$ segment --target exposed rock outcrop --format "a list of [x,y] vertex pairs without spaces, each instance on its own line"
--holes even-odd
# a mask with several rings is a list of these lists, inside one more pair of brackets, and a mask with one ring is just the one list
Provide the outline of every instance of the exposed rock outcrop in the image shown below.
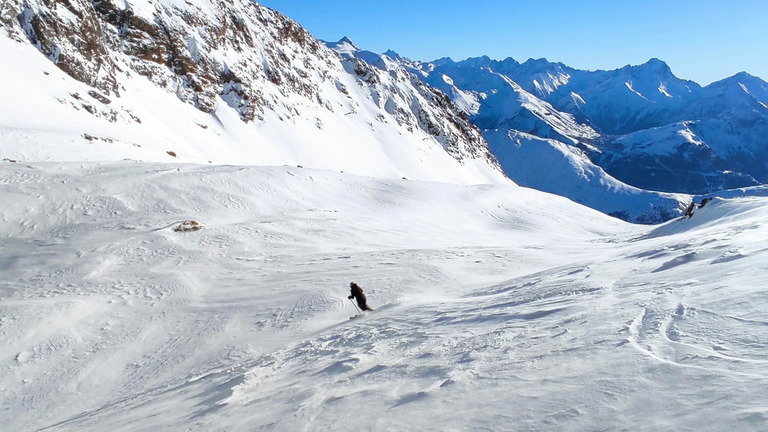
[[[391,68],[356,57],[343,57],[316,39],[298,24],[281,14],[247,0],[206,0],[179,6],[178,2],[162,0],[103,0],[96,2],[85,0],[8,0],[0,10],[0,15],[6,32],[18,40],[26,39],[63,71],[95,89],[88,95],[107,106],[120,96],[123,75],[138,74],[204,112],[212,112],[221,102],[235,109],[243,122],[261,122],[271,112],[284,121],[318,108],[343,115],[356,111],[360,103],[356,95],[367,95],[380,109],[377,120],[382,123],[392,122],[412,131],[419,129],[433,137],[456,159],[480,157],[500,171],[479,131],[455,108],[446,95],[426,85],[403,67]],[[123,115],[112,108],[101,108],[82,101],[82,108],[98,116],[140,122],[133,114]],[[349,75],[354,78],[361,91],[351,91]],[[323,122],[317,118],[317,127],[323,129]]]

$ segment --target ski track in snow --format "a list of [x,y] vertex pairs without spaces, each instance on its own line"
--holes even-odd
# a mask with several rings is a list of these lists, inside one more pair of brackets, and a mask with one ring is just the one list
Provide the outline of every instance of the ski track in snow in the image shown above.
[[[617,429],[764,430],[767,420],[768,320],[763,278],[766,268],[765,199],[715,201],[688,220],[675,220],[659,227],[632,227],[557,198],[515,187],[474,187],[381,180],[294,168],[174,167],[131,163],[0,166],[0,239],[0,412],[8,430],[221,430],[574,430]],[[375,311],[349,321],[356,312],[346,298],[351,280],[361,283]],[[189,218],[205,225],[200,232],[175,233],[172,227]]]

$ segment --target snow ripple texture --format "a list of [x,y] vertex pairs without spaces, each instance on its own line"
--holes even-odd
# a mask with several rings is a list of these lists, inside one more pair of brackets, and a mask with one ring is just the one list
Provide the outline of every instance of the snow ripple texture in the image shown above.
[[[7,430],[81,431],[196,430],[204,431],[315,430],[765,430],[767,397],[765,281],[766,198],[716,199],[690,218],[652,227],[629,225],[558,197],[511,185],[465,186],[372,178],[297,168],[174,166],[126,162],[107,164],[0,164],[0,392],[0,415]],[[349,320],[356,312],[347,299],[349,281],[361,283],[375,311]],[[193,218],[205,227],[197,232],[174,233],[174,225]]]

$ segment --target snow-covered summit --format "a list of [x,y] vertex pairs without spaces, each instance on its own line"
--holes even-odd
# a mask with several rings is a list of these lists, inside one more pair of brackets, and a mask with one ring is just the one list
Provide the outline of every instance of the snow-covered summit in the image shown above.
[[[705,88],[705,92],[711,94],[710,98],[714,101],[717,97],[721,99],[720,103],[741,104],[751,103],[753,100],[757,102],[764,108],[768,109],[768,82],[745,72],[741,72],[733,76],[712,83]],[[722,98],[728,99],[724,102]]]
[[636,66],[629,65],[625,66],[625,68],[638,70],[647,73],[657,74],[662,76],[667,75],[673,75],[671,69],[666,62],[658,58],[654,57],[644,63]]
[[[477,103],[471,117],[483,130],[492,131],[499,129],[521,132],[547,139],[554,139],[586,151],[589,158],[617,179],[643,189],[690,193],[712,192],[723,187],[747,187],[768,181],[765,160],[768,155],[768,146],[762,136],[768,135],[768,83],[745,73],[702,87],[694,82],[676,77],[664,61],[655,57],[640,65],[629,65],[613,70],[584,71],[543,59],[531,59],[520,63],[511,58],[499,61],[483,56],[459,61],[439,61],[419,65],[427,82],[450,94],[459,106],[466,106],[466,94],[477,95]],[[516,103],[497,103],[505,93],[504,87],[516,87],[525,92],[526,106],[544,108],[526,112]],[[534,113],[538,120],[532,122],[528,112]],[[446,76],[455,89],[446,87]],[[688,135],[697,137],[693,141],[686,139]],[[513,179],[516,173],[506,170]],[[633,142],[646,144],[628,145]]]
[[394,60],[403,60],[403,56],[402,58],[398,53],[391,49],[389,49],[383,53],[385,55]]
[[352,40],[345,36],[337,42],[324,42],[328,47],[340,53],[351,53],[359,50]]

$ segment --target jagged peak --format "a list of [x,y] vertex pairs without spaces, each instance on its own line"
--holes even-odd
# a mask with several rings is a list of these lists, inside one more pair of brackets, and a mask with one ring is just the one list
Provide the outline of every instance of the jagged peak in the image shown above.
[[383,53],[385,55],[394,60],[399,60],[403,58],[398,54],[398,53],[391,49],[389,49]]
[[741,83],[744,84],[757,84],[768,87],[768,83],[759,77],[750,74],[744,71],[742,71],[731,76],[711,83],[708,87],[714,87],[732,85]]
[[349,37],[345,36],[338,41],[339,44],[345,44],[345,43],[353,46],[353,47],[357,48],[357,47],[354,43]]
[[756,81],[766,84],[766,82],[759,77],[750,74],[744,71],[741,71],[728,78],[727,78],[722,81],[729,80],[737,80],[749,82]]
[[345,52],[349,53],[359,51],[359,49],[354,43],[351,39],[344,35],[339,41],[335,42],[325,42],[325,45],[330,48],[339,52]]
[[518,61],[511,57],[507,57],[500,62],[502,64],[513,64],[517,65],[521,64]]
[[453,64],[457,64],[456,63],[451,57],[443,57],[438,59],[437,59],[430,62],[436,66],[441,66]]
[[543,57],[538,59],[530,58],[519,65],[526,70],[548,70],[554,68],[568,68],[565,64],[558,62],[552,62]]
[[471,67],[490,67],[493,63],[495,61],[486,55],[478,57],[470,57],[458,63],[464,65]]
[[513,70],[519,67],[520,63],[512,57],[508,57],[503,60],[499,62],[496,62],[496,68],[500,71],[506,71]]
[[668,67],[668,66],[665,61],[658,59],[660,58],[653,57],[643,64],[645,65],[657,67]]
[[524,64],[552,64],[544,57],[542,57],[537,59],[531,58],[530,58],[523,63]]
[[672,74],[671,70],[667,63],[659,59],[654,57],[642,64],[637,66],[629,66],[630,69],[649,71],[662,74]]
[[473,57],[468,58],[464,61],[472,61],[485,62],[489,62],[493,60],[488,56],[486,55],[481,55],[483,56]]

